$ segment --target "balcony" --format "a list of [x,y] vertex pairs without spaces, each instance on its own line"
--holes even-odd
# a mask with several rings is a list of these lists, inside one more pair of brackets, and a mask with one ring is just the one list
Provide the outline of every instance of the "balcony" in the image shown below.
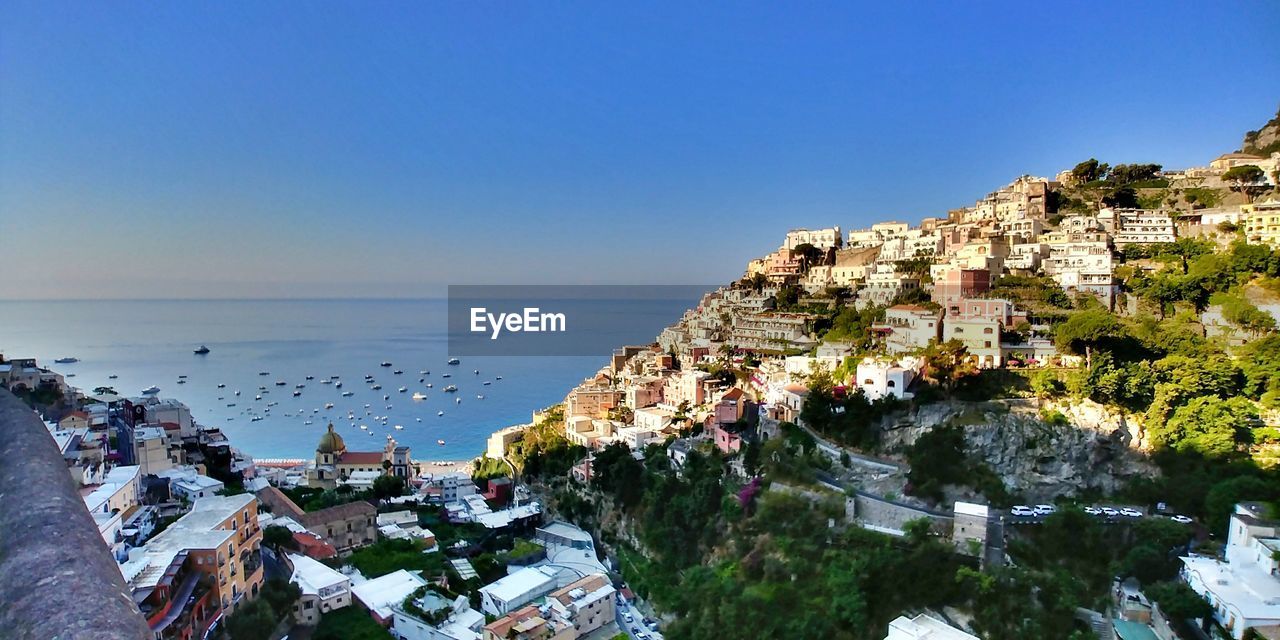
[[0,628],[6,636],[29,638],[94,638],[106,640],[144,640],[152,637],[140,611],[133,605],[130,591],[70,477],[60,453],[39,417],[7,391],[0,389],[0,429],[6,436],[0,440],[0,532],[0,577]]

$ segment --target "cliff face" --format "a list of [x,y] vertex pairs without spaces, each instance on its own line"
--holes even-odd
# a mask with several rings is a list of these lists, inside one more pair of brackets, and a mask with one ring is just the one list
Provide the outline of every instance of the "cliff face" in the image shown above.
[[[1123,415],[1091,402],[1056,405],[1047,402],[1043,409],[1060,411],[1066,418],[1066,423],[1045,421],[1035,401],[1008,401],[997,403],[963,403],[926,405],[886,426],[883,443],[889,450],[903,451],[923,434],[935,428],[949,424],[963,427],[968,455],[987,463],[1011,491],[1033,502],[1041,502],[1091,489],[1107,492],[1118,490],[1131,478],[1155,476],[1157,470],[1142,453],[1141,433],[1138,424]],[[957,490],[954,498],[972,497]]]
[[1251,131],[1245,134],[1241,148],[1242,152],[1265,156],[1269,156],[1271,152],[1280,151],[1280,111],[1258,131]]

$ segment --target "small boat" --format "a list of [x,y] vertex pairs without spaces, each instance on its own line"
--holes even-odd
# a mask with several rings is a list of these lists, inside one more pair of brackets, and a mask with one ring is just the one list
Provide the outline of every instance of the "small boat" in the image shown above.
[[305,380],[311,381],[309,380],[314,380],[314,376],[308,375],[306,377],[305,375]]
[[153,395],[157,394],[161,389],[157,386],[153,385],[142,390],[142,394],[147,395]]
[[372,406],[368,403],[365,403],[364,406],[364,408],[368,409],[369,408]]
[[477,375],[481,372],[477,369],[472,372],[476,375]]
[[[75,373],[71,373],[66,375],[67,378],[72,378],[76,377],[76,374]],[[179,381],[179,383],[182,383],[182,381]]]
[[420,392],[415,392],[412,396],[412,400],[424,400],[428,397],[426,395]]
[[490,381],[484,381],[483,384],[484,386],[488,386],[492,384],[491,383]]
[[254,416],[251,418],[251,422],[255,422],[263,420],[262,416]]
[[[223,383],[221,383],[216,386],[220,389],[225,388],[226,385]],[[110,376],[113,378],[114,378],[114,376]]]
[[430,374],[429,370],[421,370],[419,374],[425,376]]
[[371,386],[371,390],[381,390],[382,386],[380,384],[376,384]]
[[437,442],[438,445],[443,446],[446,444],[444,440],[442,439],[437,440]]
[[439,411],[437,415],[439,416],[443,416],[444,414],[444,412],[443,411]]
[[355,394],[354,393],[350,391],[349,391],[341,393],[342,397],[351,397]]
[[204,355],[210,353],[210,349],[205,345],[201,345],[201,346],[193,351],[194,354],[200,355]]
[[384,394],[383,398],[382,398],[384,401],[389,400],[390,395]]
[[380,366],[385,367],[391,367],[392,363],[388,361],[384,361],[380,363]]
[[444,391],[450,393],[455,392],[457,391],[457,387],[453,385],[449,385],[444,388]]
[[332,403],[327,403],[324,405],[324,409],[329,410],[334,408],[334,404]]
[[255,400],[262,400],[262,396],[260,395],[255,395]]
[[460,364],[460,360],[457,358],[449,358],[447,362],[448,365],[456,365]]
[[423,420],[419,417],[418,417],[414,419],[418,422],[420,422]]
[[288,382],[281,380],[279,380],[275,382],[276,387],[277,386],[286,386]]
[[462,398],[459,397],[455,398],[455,403],[461,404],[461,399]]
[[398,424],[396,425],[394,425],[394,429],[399,430],[403,430],[403,426]]
[[319,382],[322,384],[330,384],[333,382],[329,379],[323,379]]
[[479,395],[479,393],[476,397],[477,399],[482,400],[486,397],[483,395]]
[[239,390],[236,390],[234,393],[234,395],[238,396],[242,394],[241,393]]
[[295,390],[292,395],[295,397],[299,397],[301,395],[301,391],[299,391]]
[[295,387],[295,389],[300,389],[305,388],[306,385],[304,384],[296,384]]
[[502,376],[496,376],[495,380],[501,380],[503,379]]
[[442,378],[451,378],[451,374],[444,374],[443,373]]
[[304,425],[309,425],[313,424],[313,421],[311,420],[305,420],[304,423]]
[[334,385],[335,388],[342,388],[343,384],[340,380],[339,382],[335,382]]
[[188,377],[188,376],[184,374],[185,375],[180,375],[179,374],[178,379],[187,379]]
[[359,428],[363,430],[368,430],[368,429],[367,425],[362,424],[358,426],[360,427]]
[[[118,377],[118,375],[114,374],[112,374],[107,377],[110,379],[117,379]],[[223,385],[219,385],[220,389]]]
[[[178,381],[177,379],[177,384],[186,384],[187,381],[184,379],[179,379]],[[75,375],[70,373],[68,377],[72,377]]]
[[420,378],[419,381],[419,383],[421,383],[425,382],[425,378]]
[[431,383],[427,383],[426,387],[429,388],[433,388],[433,384]]
[[271,374],[267,371],[260,371],[258,375],[263,376],[267,376]]
[[79,362],[78,358],[72,357],[65,357],[63,358],[58,358],[53,362],[60,364],[68,364],[75,363]]
[[225,406],[230,407],[235,407],[236,405],[236,403],[229,403]]
[[399,375],[403,374],[403,371],[401,370],[394,370],[393,373],[393,375]]
[[398,392],[402,393],[407,392],[407,387],[406,387],[403,386],[398,388]]

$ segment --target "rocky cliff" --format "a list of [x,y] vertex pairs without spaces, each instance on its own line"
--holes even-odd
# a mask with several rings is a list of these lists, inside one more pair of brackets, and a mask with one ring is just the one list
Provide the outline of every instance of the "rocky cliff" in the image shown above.
[[1259,130],[1247,132],[1242,143],[1241,150],[1246,153],[1260,155],[1265,157],[1276,151],[1280,151],[1280,111]]
[[[1084,490],[1116,491],[1132,478],[1156,475],[1157,471],[1144,454],[1141,430],[1137,421],[1093,402],[1062,404],[1046,403],[1042,405],[1030,400],[980,403],[940,403],[923,406],[886,424],[882,442],[886,450],[902,452],[924,433],[944,425],[963,427],[968,455],[988,464],[1010,490],[1030,501],[1047,501],[1062,495],[1074,495]],[[957,488],[954,498],[972,497]],[[1045,418],[1057,411],[1064,418]]]

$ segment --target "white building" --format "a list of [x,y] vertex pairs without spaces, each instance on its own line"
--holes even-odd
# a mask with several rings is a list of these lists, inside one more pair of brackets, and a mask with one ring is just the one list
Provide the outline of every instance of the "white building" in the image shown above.
[[891,622],[885,640],[981,640],[976,636],[959,630],[946,623],[926,614],[921,614],[911,618],[901,616]]
[[392,618],[394,608],[400,606],[406,598],[419,588],[426,585],[427,581],[416,574],[403,569],[352,586],[351,591],[354,598],[380,622],[384,624]]
[[909,356],[898,360],[868,357],[858,364],[855,375],[855,384],[864,393],[868,400],[874,401],[887,396],[891,396],[900,399],[909,399],[913,395],[905,391],[917,375],[921,366],[921,360]]
[[307,556],[289,553],[288,558],[293,567],[293,571],[290,581],[299,586],[302,595],[295,605],[295,616],[300,623],[311,626],[318,624],[320,615],[348,606],[351,602],[351,583],[347,576]]
[[174,498],[185,499],[190,502],[213,495],[224,488],[224,483],[211,477],[200,474],[192,467],[179,467],[162,471],[155,475],[169,479],[171,493]]
[[546,567],[525,567],[481,588],[481,608],[484,613],[500,617],[534,600],[550,593],[557,588],[556,570]]
[[1113,244],[1119,248],[1131,244],[1146,244],[1171,243],[1176,240],[1174,221],[1169,212],[1164,210],[1118,209],[1103,208],[1098,215],[1098,220],[1112,235]]
[[1280,521],[1263,519],[1265,507],[1258,503],[1242,503],[1237,505],[1230,522],[1224,562],[1209,557],[1193,556],[1183,557],[1182,577],[1192,589],[1205,598],[1214,609],[1214,618],[1237,640],[1241,640],[1249,628],[1280,625]]
[[812,230],[806,229],[796,229],[788,231],[783,247],[790,251],[803,244],[808,244],[820,249],[837,248],[841,246],[843,238],[841,228],[837,226],[829,228]]
[[402,640],[480,640],[485,622],[485,615],[471,608],[466,596],[460,595],[451,602],[433,591],[429,590],[414,601],[415,606],[423,611],[438,615],[444,613],[443,621],[433,624],[398,606],[393,609],[392,633]]

